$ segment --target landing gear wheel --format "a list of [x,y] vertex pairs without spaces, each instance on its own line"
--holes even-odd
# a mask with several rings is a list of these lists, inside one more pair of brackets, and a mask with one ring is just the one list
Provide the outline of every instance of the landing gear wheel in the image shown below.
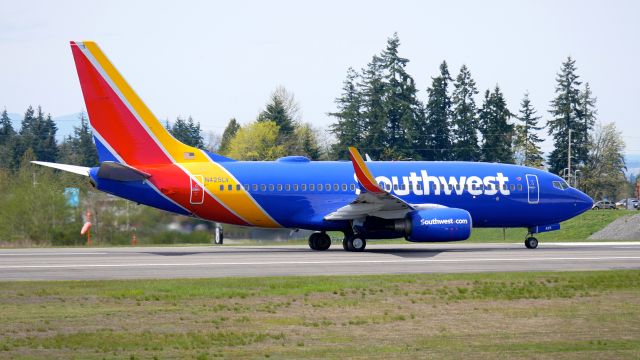
[[530,249],[534,249],[537,248],[538,244],[538,240],[534,237],[529,237],[525,240],[525,244],[526,248]]
[[347,251],[352,251],[349,248],[349,242],[351,237],[352,239],[352,236],[345,236],[345,237],[342,241],[342,245],[344,250]]
[[310,235],[308,243],[309,243],[309,247],[313,250],[323,251],[328,249],[331,245],[331,241],[330,236],[325,233],[317,232]]
[[214,234],[214,240],[215,244],[220,245],[222,245],[224,240],[224,238],[223,229],[220,227],[215,227]]
[[363,252],[366,246],[366,241],[363,237],[355,236],[353,237],[349,237],[347,240],[347,250],[357,252]]

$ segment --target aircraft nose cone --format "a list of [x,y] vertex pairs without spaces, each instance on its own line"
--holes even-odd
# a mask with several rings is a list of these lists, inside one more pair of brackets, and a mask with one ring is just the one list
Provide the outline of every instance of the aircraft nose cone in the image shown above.
[[593,200],[586,194],[578,190],[574,190],[576,191],[576,205],[579,209],[581,213],[592,208],[593,204]]

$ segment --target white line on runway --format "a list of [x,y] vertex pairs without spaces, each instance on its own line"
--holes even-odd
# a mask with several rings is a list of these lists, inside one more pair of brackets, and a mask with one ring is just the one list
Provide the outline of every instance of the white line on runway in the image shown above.
[[340,264],[373,264],[396,263],[427,263],[431,262],[435,263],[478,262],[515,262],[519,261],[523,262],[538,261],[591,261],[614,260],[640,260],[640,256],[630,256],[626,257],[566,257],[544,258],[490,258],[468,259],[405,259],[383,260],[338,260],[316,261],[293,261],[271,262],[225,262],[217,263],[213,262],[193,263],[147,263],[125,264],[75,264],[53,265],[14,265],[0,266],[0,269],[17,269],[60,268],[97,268],[120,267],[178,267],[201,266],[230,266],[253,265],[317,265]]
[[105,252],[53,252],[33,253],[29,252],[25,252],[23,253],[0,253],[0,256],[46,256],[69,255],[105,255],[109,253]]

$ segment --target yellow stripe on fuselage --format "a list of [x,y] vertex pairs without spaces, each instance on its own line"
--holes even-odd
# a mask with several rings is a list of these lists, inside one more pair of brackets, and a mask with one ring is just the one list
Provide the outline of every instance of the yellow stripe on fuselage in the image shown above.
[[230,172],[220,165],[214,162],[200,150],[177,141],[157,119],[104,54],[96,43],[90,41],[82,42],[102,68],[111,81],[129,104],[150,131],[155,138],[173,161],[188,171],[191,176],[200,175],[210,179],[227,179],[234,188],[234,192],[224,192],[214,188],[215,183],[205,182],[205,187],[220,201],[239,216],[249,223],[257,226],[268,227],[281,227],[255,201],[245,190],[235,191],[237,182]]

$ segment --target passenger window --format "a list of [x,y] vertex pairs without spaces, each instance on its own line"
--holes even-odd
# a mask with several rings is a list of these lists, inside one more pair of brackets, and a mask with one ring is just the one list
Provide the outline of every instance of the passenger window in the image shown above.
[[293,190],[296,191],[298,191],[298,184],[294,184],[293,186]]
[[309,184],[309,189],[310,191],[314,191],[315,189],[315,185],[313,184]]
[[323,187],[323,186],[322,184],[318,184],[317,186],[317,190],[320,191],[322,191]]
[[280,191],[284,190],[283,189],[283,188],[282,184],[278,184],[277,186],[277,190]]
[[249,189],[250,191],[250,185],[249,184],[245,184],[244,187],[244,189],[248,191]]
[[339,186],[338,184],[334,184],[333,186],[333,190],[335,191],[339,191]]
[[342,184],[342,191],[347,191],[347,185],[346,184]]
[[269,184],[269,191],[273,192],[275,189],[274,185],[273,184]]
[[240,191],[241,190],[241,186],[242,185],[238,184],[236,186],[236,191]]
[[306,184],[302,184],[301,187],[301,191],[306,191]]
[[253,191],[257,191],[258,189],[258,185],[257,184],[253,184]]
[[233,190],[233,185],[229,184],[228,186],[228,190],[231,191]]
[[421,184],[417,184],[416,189],[418,190],[422,190],[422,188]]
[[518,184],[517,186],[519,191],[521,191],[523,188],[522,184]]
[[325,189],[326,191],[330,191],[331,189],[331,185],[329,184],[325,184]]
[[291,185],[290,184],[286,184],[285,186],[285,190],[288,191],[292,190],[291,189]]
[[398,189],[398,184],[394,184],[393,187],[393,188],[396,192]]
[[220,191],[224,191],[224,185],[220,185]]
[[356,190],[355,184],[350,184],[350,189],[351,191],[355,191],[355,188]]
[[513,191],[515,191],[515,184],[511,184],[510,186],[510,190]]
[[265,184],[261,184],[260,187],[261,191],[266,191],[266,186]]

